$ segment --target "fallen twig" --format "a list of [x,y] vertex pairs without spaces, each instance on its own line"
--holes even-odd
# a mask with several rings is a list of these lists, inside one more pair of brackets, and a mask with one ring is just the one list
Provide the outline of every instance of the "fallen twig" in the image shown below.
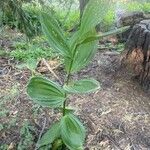
[[44,58],[42,60],[45,65],[46,65],[48,69],[53,75],[60,83],[61,85],[62,83],[60,79],[53,70],[50,66],[46,61]]
[[[38,142],[40,140],[44,131],[46,125],[47,119],[45,117],[44,120],[43,126],[38,138]],[[39,146],[38,148],[37,143],[35,149],[36,150],[38,150]]]

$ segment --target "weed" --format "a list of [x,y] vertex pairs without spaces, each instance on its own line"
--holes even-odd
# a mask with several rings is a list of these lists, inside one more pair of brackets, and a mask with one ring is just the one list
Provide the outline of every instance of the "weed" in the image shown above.
[[[9,101],[13,102],[13,105],[16,101],[16,99],[15,99],[18,95],[19,93],[18,88],[18,84],[15,85],[10,88],[12,89],[8,89],[6,90],[5,88],[5,91],[2,91],[3,95],[1,98],[0,105],[0,117],[1,119],[6,117],[8,116],[10,112],[10,108],[6,107],[8,106],[7,103],[8,101],[11,102]],[[12,124],[15,125],[15,120],[16,122],[15,118],[13,118],[9,120],[9,126],[10,124],[9,128]]]
[[29,148],[29,149],[33,147],[34,141],[34,135],[33,137],[32,132],[34,132],[34,130],[35,130],[33,126],[30,125],[28,121],[25,121],[20,131],[20,135],[21,139],[17,147],[17,150],[21,150]]
[[9,55],[9,54],[3,50],[0,49],[0,56],[4,56],[2,57],[7,56]]
[[9,112],[10,111],[4,108],[3,107],[0,111],[0,117],[6,117]]
[[38,44],[38,45],[36,44],[24,43],[20,42],[22,43],[17,43],[16,45],[16,49],[10,52],[10,57],[16,58],[15,59],[20,61],[27,62],[27,60],[37,60],[41,58],[52,58],[56,56],[56,55],[58,55],[53,52],[52,51],[50,47],[43,46]]
[[124,8],[128,11],[130,12],[135,11],[141,11],[146,13],[150,12],[150,3],[148,2],[143,2],[133,1],[129,3],[127,2],[125,6],[124,4]]
[[8,146],[9,147],[7,144],[2,144],[4,145],[0,145],[0,150],[8,150]]
[[149,13],[150,13],[150,3],[146,2],[145,2],[142,7],[144,12]]

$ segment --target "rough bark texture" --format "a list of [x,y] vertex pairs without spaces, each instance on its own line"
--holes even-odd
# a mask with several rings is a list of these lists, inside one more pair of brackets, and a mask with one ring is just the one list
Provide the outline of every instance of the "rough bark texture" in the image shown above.
[[138,23],[143,20],[144,20],[145,16],[144,18],[144,13],[142,12],[129,12],[125,13],[120,16],[120,18],[117,23],[117,27],[131,26],[129,27],[131,28],[121,34],[118,35],[118,38],[120,42],[126,42],[131,31],[134,25]]
[[132,30],[126,43],[126,44],[125,48],[127,52],[126,56],[127,64],[129,64],[136,74],[136,76],[138,80],[144,89],[149,90],[150,88],[150,20],[144,20],[137,24],[135,25]]
[[79,0],[80,6],[80,18],[81,18],[85,7],[89,0]]
[[150,19],[150,13],[143,14],[145,13],[141,12],[135,11],[137,12],[130,12],[122,13],[124,14],[120,15],[120,18],[117,23],[117,27],[120,28],[118,27],[130,26],[130,28],[126,31],[121,34],[118,35],[118,40],[121,42],[126,42],[132,29],[135,24],[140,23],[140,21],[145,20],[146,20]]
[[119,22],[120,26],[128,26],[128,25],[132,26],[138,23],[142,20],[144,19],[144,13],[142,12],[130,12],[126,13],[120,17],[120,18]]

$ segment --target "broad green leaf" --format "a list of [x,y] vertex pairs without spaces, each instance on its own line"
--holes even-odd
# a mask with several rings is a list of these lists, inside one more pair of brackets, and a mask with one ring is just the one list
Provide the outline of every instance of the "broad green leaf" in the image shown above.
[[65,90],[70,93],[88,93],[98,91],[96,90],[100,89],[100,85],[99,82],[94,79],[81,79],[83,80],[75,81],[74,82],[67,84],[69,85],[64,85],[64,90]]
[[106,15],[108,10],[109,10],[110,6],[109,8],[111,1],[109,0],[89,0],[88,4],[87,4],[83,13],[83,15],[81,19],[81,25],[80,29],[83,35],[84,34],[88,32],[92,29],[98,24],[101,22],[102,22]]
[[124,32],[130,28],[130,26],[127,26],[123,27],[109,31],[104,33],[100,33],[95,35],[92,35],[92,34],[88,36],[84,36],[86,37],[84,38],[80,41],[81,42],[77,44],[79,45],[85,43],[91,42],[92,41],[99,40],[104,37],[106,37],[112,35],[120,34],[120,33]]
[[107,32],[96,35],[100,38],[103,37],[106,37],[112,35],[119,34],[123,32],[124,32],[130,28],[130,26],[123,26],[125,27],[118,28]]
[[56,18],[53,18],[52,14],[48,14],[43,12],[41,12],[40,18],[43,31],[46,36],[51,47],[58,52],[59,52],[64,56],[70,57],[70,55],[71,53],[67,43],[67,41],[63,33],[63,32],[55,19]]
[[93,57],[96,52],[97,48],[98,40],[103,37],[106,36],[113,34],[119,33],[128,28],[122,28],[114,31],[106,32],[108,33],[97,34],[95,30],[95,26],[103,20],[106,14],[109,9],[109,5],[107,5],[111,2],[108,0],[90,0],[86,7],[81,20],[81,25],[79,31],[78,31],[70,38],[69,43],[71,49],[73,54],[72,53],[72,57],[66,57],[65,60],[65,67],[67,72],[70,73],[74,73],[78,71],[87,65]]
[[68,114],[64,116],[61,121],[61,136],[63,141],[67,147],[71,150],[83,150],[83,145],[85,138],[85,129],[81,122],[73,115],[72,114]]
[[98,46],[98,41],[92,41],[94,42],[90,42],[77,46],[73,60],[69,58],[66,58],[65,61],[65,66],[68,73],[69,68],[71,72],[71,73],[75,73],[75,72],[79,71],[89,63],[95,54]]
[[61,86],[47,79],[40,77],[32,77],[27,87],[27,91],[28,95],[32,98],[33,101],[43,106],[53,107],[57,107],[61,105],[62,105],[63,101],[64,103],[65,97],[65,93],[63,89],[63,88],[59,87]]
[[106,14],[109,9],[109,5],[107,5],[111,2],[108,0],[89,0],[89,1],[85,8],[81,19],[81,23],[79,31],[76,32],[71,38],[69,42],[71,49],[73,52],[74,53],[75,48],[76,50],[76,46],[82,44],[83,41],[87,38],[92,36],[93,37],[97,36],[95,31],[93,32],[95,29],[96,25],[100,23],[104,19]]
[[52,144],[54,141],[55,140],[60,137],[60,122],[56,122],[58,123],[53,124],[50,129],[46,132],[38,142],[37,145],[39,147],[50,144]]
[[89,63],[95,54],[98,46],[98,41],[94,41],[92,42],[86,43],[78,46],[76,50],[76,52],[74,56],[73,61],[71,68],[71,73],[74,73],[81,70],[83,68]]
[[[95,54],[98,46],[98,41],[94,41],[86,43],[84,43],[80,44],[81,40],[79,36],[79,39],[78,37],[80,33],[78,31],[71,39],[70,44],[71,49],[72,47],[73,54],[73,58],[67,58],[66,56],[65,61],[65,67],[67,72],[69,72],[74,73],[78,71],[84,67],[88,64]],[[86,36],[89,37],[91,35],[96,35],[96,32],[94,28],[93,30],[92,30],[86,34],[85,33],[85,38]]]
[[92,36],[96,36],[97,34],[95,28],[93,28],[93,29],[89,31],[85,34],[83,35],[85,36],[82,36],[82,32],[80,30],[76,32],[75,33],[70,39],[69,42],[71,48],[73,52],[75,51],[76,47],[77,47],[82,44],[82,40],[83,41],[87,38]]
[[65,58],[65,64],[66,70],[68,73],[70,69],[72,73],[78,71],[87,65],[91,59],[92,59],[96,52],[98,44],[98,40],[104,37],[112,35],[121,33],[129,29],[129,26],[125,26],[127,27],[124,27],[107,32],[98,34],[94,31],[94,29],[89,32],[87,32],[82,38],[79,31],[75,33],[73,37],[71,38],[70,43],[71,46],[69,46],[73,49],[74,55],[75,56],[71,59],[72,58]]

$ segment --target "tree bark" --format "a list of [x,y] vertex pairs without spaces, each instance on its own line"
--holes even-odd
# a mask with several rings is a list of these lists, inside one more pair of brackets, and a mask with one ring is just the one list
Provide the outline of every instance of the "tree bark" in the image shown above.
[[138,80],[144,89],[149,90],[150,88],[150,20],[145,20],[143,21],[142,21],[138,24],[134,26],[132,30],[126,43],[125,49],[127,50],[126,59],[128,63],[126,64],[129,64],[136,74],[136,76]]
[[89,0],[79,0],[80,8],[80,18],[81,18],[85,7]]

